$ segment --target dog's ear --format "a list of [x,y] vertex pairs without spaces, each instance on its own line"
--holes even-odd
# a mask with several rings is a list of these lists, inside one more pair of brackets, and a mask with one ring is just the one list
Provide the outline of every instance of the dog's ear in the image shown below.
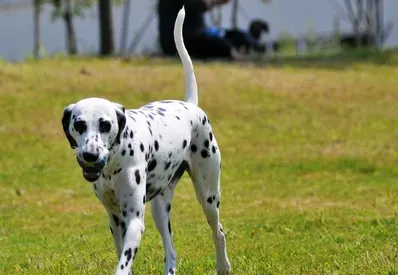
[[77,147],[77,143],[76,142],[71,135],[69,131],[69,127],[72,111],[73,108],[75,104],[70,104],[70,105],[64,108],[62,120],[62,124],[64,132],[69,142],[72,149],[74,149]]
[[269,33],[269,25],[266,21],[259,19],[254,19],[256,20],[252,20],[249,27],[249,32],[257,41],[260,37],[262,32]]
[[121,134],[125,127],[126,122],[125,109],[121,104],[115,103],[114,103],[116,111],[117,118],[118,124],[118,132],[115,141],[116,143],[120,144],[121,140]]

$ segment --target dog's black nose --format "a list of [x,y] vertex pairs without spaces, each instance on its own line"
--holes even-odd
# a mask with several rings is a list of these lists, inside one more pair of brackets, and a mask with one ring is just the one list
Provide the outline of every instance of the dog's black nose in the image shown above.
[[99,154],[95,154],[88,152],[83,152],[83,154],[82,155],[84,160],[88,162],[94,162],[98,160],[99,156]]

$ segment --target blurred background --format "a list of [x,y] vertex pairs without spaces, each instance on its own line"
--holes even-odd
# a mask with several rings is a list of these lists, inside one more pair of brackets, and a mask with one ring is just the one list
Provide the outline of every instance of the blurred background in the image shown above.
[[[0,0],[0,58],[11,61],[56,54],[105,55],[156,55],[160,53],[158,28],[157,1],[133,0],[103,0],[99,1],[87,0],[76,1],[72,0]],[[273,1],[251,0],[234,0],[213,9],[205,14],[207,24],[218,27],[247,29],[250,21],[256,17],[269,23],[269,32],[260,38],[267,47],[266,55],[286,54],[294,55],[341,50],[348,48],[374,46],[380,48],[394,47],[398,45],[398,31],[394,26],[398,21],[398,0],[302,0],[298,1],[284,0]],[[110,26],[110,32],[104,33],[106,40],[100,40],[100,22]],[[101,5],[105,11],[102,15],[99,11]],[[105,51],[101,50],[105,44]]]

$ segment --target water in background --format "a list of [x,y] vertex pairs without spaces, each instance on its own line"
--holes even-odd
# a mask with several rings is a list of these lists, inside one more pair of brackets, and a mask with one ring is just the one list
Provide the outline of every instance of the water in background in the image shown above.
[[[242,7],[238,19],[239,27],[247,29],[250,18],[261,18],[266,20],[270,23],[271,31],[269,39],[277,38],[282,32],[287,32],[294,37],[306,34],[310,30],[316,33],[332,32],[333,26],[333,20],[337,13],[331,4],[332,0],[302,0],[298,1],[286,0],[273,1],[269,4],[263,4],[261,0],[246,0],[240,2]],[[33,47],[33,12],[30,4],[21,0],[0,0],[0,56],[8,60],[20,60],[31,54]],[[46,53],[65,52],[65,30],[63,20],[51,21],[52,6],[46,5],[43,9],[41,19],[41,40]],[[79,52],[94,53],[98,52],[99,36],[97,13],[97,5],[88,10],[84,19],[76,17],[75,22]],[[141,0],[131,0],[131,10],[128,40],[129,44],[136,34],[138,29],[146,19],[148,15],[155,12],[155,1]],[[139,54],[158,51],[157,33],[157,20],[155,16],[134,53]],[[387,47],[398,46],[398,0],[385,0],[385,22],[392,20],[395,26],[386,44]],[[118,50],[119,49],[122,14],[122,7],[114,6],[113,13],[114,19],[115,41]],[[230,27],[231,4],[227,4],[222,8],[223,18],[222,27]],[[341,31],[350,31],[350,24],[341,21]],[[9,9],[3,5],[14,3]]]

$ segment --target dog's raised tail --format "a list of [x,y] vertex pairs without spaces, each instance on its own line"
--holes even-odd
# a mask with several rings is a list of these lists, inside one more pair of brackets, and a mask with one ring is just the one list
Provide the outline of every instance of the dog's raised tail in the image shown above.
[[185,10],[184,5],[179,12],[176,19],[174,29],[174,39],[178,53],[182,62],[184,71],[185,79],[185,101],[193,104],[198,105],[198,93],[197,84],[192,62],[190,57],[185,47],[183,39],[183,25],[185,17]]

